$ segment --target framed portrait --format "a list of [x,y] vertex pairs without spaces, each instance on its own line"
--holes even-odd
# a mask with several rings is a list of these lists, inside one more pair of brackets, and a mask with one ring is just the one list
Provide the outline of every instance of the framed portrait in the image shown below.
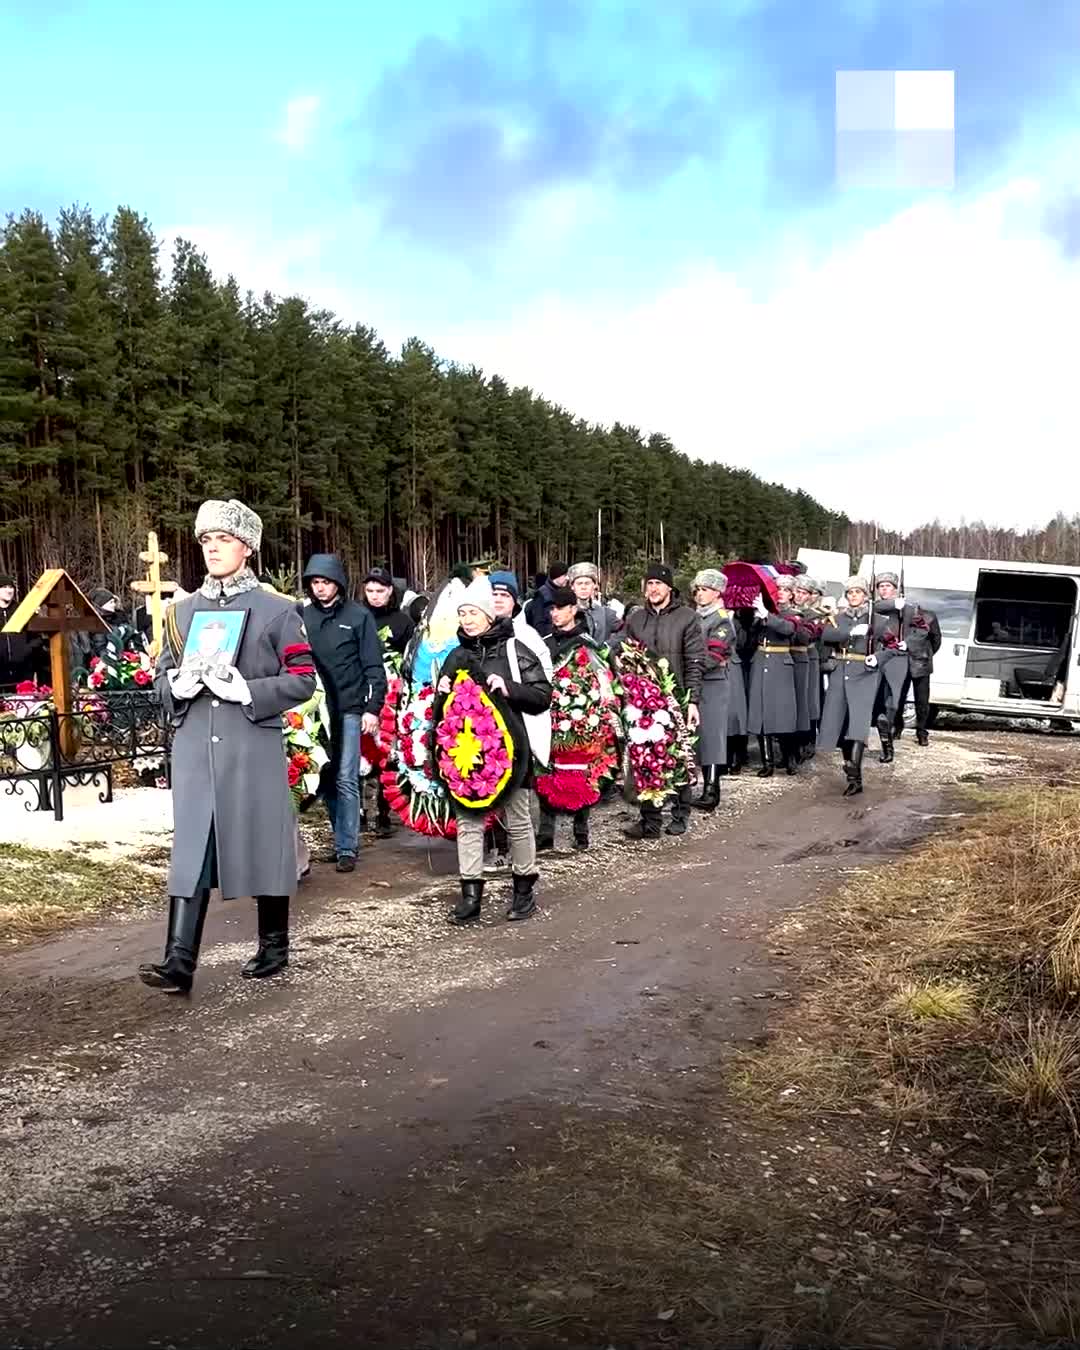
[[185,643],[181,666],[216,669],[225,666],[235,666],[247,618],[247,610],[230,611],[198,611],[194,613]]

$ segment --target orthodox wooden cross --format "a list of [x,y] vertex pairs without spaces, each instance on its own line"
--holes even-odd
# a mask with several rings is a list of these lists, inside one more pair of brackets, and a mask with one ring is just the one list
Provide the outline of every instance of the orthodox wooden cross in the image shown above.
[[71,671],[67,635],[76,632],[104,633],[109,631],[109,626],[74,582],[62,568],[47,569],[24,598],[2,631],[8,633],[36,632],[48,635],[49,641],[53,703],[60,718],[61,749],[66,758],[74,758],[78,740],[74,719],[69,716],[72,711]]
[[159,551],[157,534],[151,531],[148,535],[147,550],[140,553],[140,561],[148,564],[146,579],[130,582],[131,591],[145,597],[152,621],[152,634],[151,655],[156,660],[160,655],[163,636],[163,614],[162,597],[166,594],[172,594],[178,588],[175,581],[161,580],[161,565],[168,562],[168,555]]

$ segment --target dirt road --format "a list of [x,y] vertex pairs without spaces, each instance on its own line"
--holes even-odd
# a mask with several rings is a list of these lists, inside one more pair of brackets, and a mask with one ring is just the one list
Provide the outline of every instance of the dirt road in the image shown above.
[[840,799],[835,763],[817,762],[796,779],[726,781],[721,811],[696,818],[687,840],[631,845],[619,833],[633,816],[620,806],[601,813],[592,852],[545,863],[540,916],[521,926],[503,921],[507,880],[490,880],[484,925],[462,932],[442,921],[453,892],[453,851],[400,836],[365,853],[359,873],[345,879],[322,867],[301,894],[292,966],[286,978],[259,986],[236,978],[252,945],[253,913],[241,902],[212,911],[192,1001],[167,999],[138,985],[132,971],[160,947],[160,917],[88,929],[0,957],[0,1343],[17,1347],[296,1346],[323,1344],[478,1344],[484,1312],[455,1299],[456,1269],[475,1258],[428,1221],[434,1175],[509,1152],[523,1166],[559,1109],[635,1117],[668,1103],[685,1121],[716,1106],[695,1098],[694,1076],[763,1036],[769,1004],[792,993],[782,955],[770,953],[763,935],[779,916],[834,885],[844,870],[867,865],[934,828],[958,778],[1018,774],[1069,761],[1074,743],[1058,738],[944,733],[925,751],[903,739],[894,767],[867,766],[868,792],[853,803]]

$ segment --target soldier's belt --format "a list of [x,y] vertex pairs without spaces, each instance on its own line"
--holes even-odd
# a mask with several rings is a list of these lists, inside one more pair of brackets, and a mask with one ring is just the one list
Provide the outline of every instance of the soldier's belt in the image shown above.
[[854,662],[866,662],[867,656],[858,654],[842,652],[837,655],[839,660]]
[[767,654],[776,653],[788,653],[793,649],[787,645],[773,645],[765,643],[761,645],[760,650]]
[[792,645],[789,650],[794,653],[800,653],[805,654],[809,652],[809,647],[805,646],[798,646]]

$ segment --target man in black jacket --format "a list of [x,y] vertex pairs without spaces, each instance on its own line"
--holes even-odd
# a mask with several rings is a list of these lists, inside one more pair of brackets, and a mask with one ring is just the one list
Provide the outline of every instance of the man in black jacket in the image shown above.
[[400,608],[400,597],[390,572],[382,567],[373,567],[364,579],[364,605],[372,615],[376,630],[388,659],[403,655],[414,632],[415,624],[409,615]]
[[380,643],[370,611],[350,598],[343,563],[334,554],[313,555],[305,569],[303,581],[312,603],[304,608],[304,621],[315,662],[324,686],[331,715],[332,758],[323,775],[323,795],[333,828],[337,872],[351,872],[355,869],[359,840],[360,806],[359,764],[361,733],[376,735],[387,686]]
[[13,616],[18,606],[14,576],[0,574],[0,691],[13,689],[22,682],[32,680],[39,683],[48,668],[48,658],[44,637],[27,632],[19,634],[4,634],[2,630]]
[[[364,580],[364,604],[371,615],[383,650],[385,670],[388,678],[399,671],[407,648],[415,629],[413,619],[400,608],[401,591],[398,584],[386,568],[376,566],[370,569]],[[390,838],[393,832],[391,810],[380,779],[378,779],[376,798],[377,815],[375,833],[377,839]]]
[[552,631],[551,614],[554,592],[569,585],[569,565],[563,561],[555,561],[550,565],[548,578],[539,588],[524,610],[526,621],[544,638]]
[[[705,653],[701,626],[695,610],[684,604],[675,589],[672,569],[658,562],[648,567],[644,584],[645,604],[628,615],[621,638],[635,640],[659,658],[665,658],[680,690],[688,696],[686,715],[688,730],[696,732],[700,719],[699,708]],[[642,805],[640,825],[625,831],[628,838],[659,838],[663,814],[659,807],[647,802]],[[679,792],[673,804],[672,819],[665,832],[671,835],[686,834],[692,803],[692,789],[688,786]]]

